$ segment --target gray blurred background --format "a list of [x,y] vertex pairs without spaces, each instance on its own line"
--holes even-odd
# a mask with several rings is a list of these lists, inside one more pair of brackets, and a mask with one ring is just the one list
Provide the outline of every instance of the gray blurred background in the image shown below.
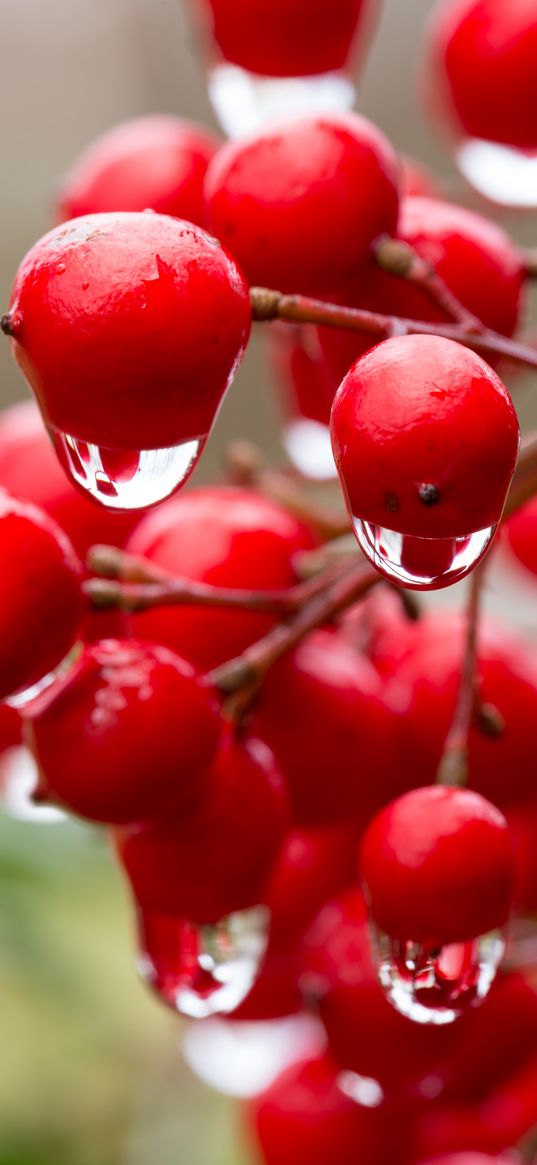
[[[131,963],[130,921],[121,889],[100,834],[72,825],[31,826],[0,821],[0,1006],[4,1049],[0,1061],[0,1165],[229,1165],[247,1161],[234,1134],[235,1116],[231,1105],[199,1087],[182,1065],[178,1048],[179,1023],[158,1007],[138,984]],[[122,119],[147,112],[171,112],[215,125],[205,94],[202,68],[184,6],[177,0],[0,0],[0,251],[0,308],[6,311],[12,277],[23,254],[50,225],[50,208],[59,179],[81,149],[98,133]],[[432,0],[386,0],[383,21],[370,56],[358,106],[384,129],[398,148],[430,163],[455,196],[470,201],[418,108],[414,78],[416,52]],[[226,441],[233,435],[277,443],[275,412],[269,396],[256,341],[222,412],[201,472],[212,473]],[[525,627],[532,625],[536,592],[520,579],[507,585],[500,571],[492,575],[489,598]],[[0,405],[5,405],[26,394],[5,342],[0,343]],[[513,225],[519,239],[537,242],[537,217],[527,216]],[[517,392],[522,418],[531,418],[535,378]],[[456,590],[447,601],[461,600]]]

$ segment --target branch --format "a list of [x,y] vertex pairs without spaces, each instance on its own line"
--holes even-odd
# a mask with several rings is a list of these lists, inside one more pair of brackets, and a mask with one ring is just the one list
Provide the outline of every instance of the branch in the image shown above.
[[483,568],[478,566],[471,575],[467,619],[467,629],[458,696],[451,726],[444,747],[437,774],[436,783],[440,785],[461,787],[467,785],[468,775],[468,741],[476,710],[477,694],[477,632],[480,594],[483,577]]
[[254,287],[250,291],[253,319],[259,322],[278,320],[295,323],[309,323],[355,331],[376,337],[380,340],[395,336],[417,334],[438,336],[456,341],[485,355],[500,355],[518,363],[537,369],[537,351],[488,329],[476,333],[467,331],[461,324],[453,323],[449,324],[431,323],[341,306],[300,295],[288,295],[270,289]]
[[523,257],[526,276],[531,279],[537,279],[537,247],[533,247],[523,252]]
[[443,279],[439,276],[434,267],[423,259],[410,245],[403,241],[387,237],[378,243],[374,252],[376,264],[384,271],[405,280],[422,290],[433,304],[439,308],[448,318],[458,324],[467,332],[481,333],[484,329],[482,322],[468,310],[464,305],[451,291]]

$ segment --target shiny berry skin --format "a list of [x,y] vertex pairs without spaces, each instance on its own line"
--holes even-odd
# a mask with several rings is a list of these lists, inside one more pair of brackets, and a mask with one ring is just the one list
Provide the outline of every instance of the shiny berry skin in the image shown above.
[[434,10],[429,28],[427,50],[428,83],[438,94],[431,100],[449,120],[460,135],[497,142],[524,150],[537,149],[537,125],[535,115],[537,104],[537,76],[535,65],[537,54],[537,24],[534,0],[446,0]]
[[0,544],[3,567],[0,576],[0,699],[4,699],[37,684],[60,664],[74,644],[86,605],[81,592],[82,567],[66,535],[43,511],[0,490]]
[[514,864],[512,844],[505,818],[491,803],[470,790],[438,786],[427,786],[407,793],[380,812],[369,827],[363,841],[361,855],[362,873],[370,903],[372,917],[380,928],[392,937],[438,947],[472,939],[504,925],[508,917],[514,889]]
[[61,225],[37,242],[24,259],[14,282],[8,319],[16,358],[35,393],[47,427],[114,450],[159,449],[206,436],[246,344],[250,328],[250,308],[246,284],[232,259],[201,229],[191,224],[151,212],[92,215]]
[[402,778],[397,759],[399,722],[397,716],[384,700],[381,681],[372,664],[331,631],[318,630],[305,639],[294,652],[277,663],[266,677],[254,716],[256,731],[273,750],[288,784],[296,823],[301,825],[352,822],[365,824],[374,812],[408,785]]
[[[523,304],[524,273],[521,253],[505,231],[482,215],[439,198],[406,196],[402,198],[396,237],[409,245],[437,274],[456,298],[487,327],[511,337],[520,319]],[[348,305],[388,314],[433,322],[448,322],[450,317],[424,292],[406,280],[374,268],[360,279],[339,290],[338,300]],[[325,327],[318,330],[321,346],[332,373],[341,380],[353,362],[372,346],[372,337]],[[490,356],[487,362],[494,366],[499,361]]]
[[33,400],[26,400],[0,412],[0,486],[19,497],[40,507],[64,530],[79,555],[84,558],[90,546],[99,543],[123,546],[138,521],[138,515],[114,512],[97,506],[71,485],[56,456],[43,424],[37,405]]
[[398,175],[396,158],[390,143],[374,125],[356,114],[296,119],[224,146],[209,166],[205,187],[211,228],[237,259],[250,283],[289,291],[324,293],[364,266],[378,237],[395,231],[398,211]]
[[[183,493],[144,518],[130,540],[128,548],[133,554],[142,556],[175,576],[223,587],[253,590],[280,590],[291,586],[298,581],[293,559],[318,544],[312,530],[277,503],[252,490],[227,487],[205,487]],[[185,606],[172,608],[159,608],[133,616],[129,623],[136,635],[167,645],[202,668],[209,669],[240,653],[249,644],[262,637],[278,617],[250,611]]]
[[203,184],[207,166],[220,144],[219,139],[201,126],[171,116],[150,115],[121,123],[105,132],[89,145],[75,162],[64,178],[57,197],[57,222],[89,214],[113,211],[143,211],[148,209],[205,226],[205,210]]
[[518,455],[519,425],[508,391],[486,362],[462,345],[439,337],[413,335],[385,340],[356,362],[340,386],[333,405],[331,421],[332,445],[351,516],[422,539],[462,537],[495,526],[500,518]]
[[360,1106],[340,1088],[338,1068],[326,1055],[290,1066],[261,1095],[246,1104],[245,1113],[247,1128],[258,1143],[261,1161],[269,1165],[339,1165],[381,1165],[391,1158],[388,1148],[388,1134],[384,1115],[377,1109]]
[[198,5],[206,8],[213,38],[223,58],[253,73],[275,77],[309,76],[342,69],[347,64],[357,29],[363,38],[368,32],[374,10],[379,7],[377,0],[339,0],[336,6],[328,0],[256,0],[255,6],[248,0],[198,0]]
[[285,788],[270,751],[255,738],[236,743],[230,733],[223,737],[219,752],[211,768],[207,792],[198,810],[183,821],[171,817],[148,829],[126,829],[116,834],[118,853],[131,885],[135,900],[142,909],[163,915],[181,917],[197,923],[212,923],[229,914],[263,902],[271,868],[277,857],[288,826],[288,809]]
[[4,704],[0,704],[0,756],[12,748],[16,747],[21,743],[22,733],[22,721],[20,715],[16,709]]
[[[534,646],[514,634],[510,629],[487,617],[480,622],[477,667],[477,688],[480,702],[490,719],[475,718],[468,735],[468,785],[504,810],[519,805],[528,805],[535,797],[535,784],[532,764],[527,762],[534,748],[534,727],[537,717],[537,654]],[[430,611],[413,628],[413,638],[405,642],[396,631],[402,653],[392,672],[395,693],[402,693],[404,711],[401,736],[401,757],[417,784],[428,784],[438,767],[456,705],[466,632],[466,620],[460,611]]]
[[27,740],[39,768],[38,800],[51,801],[88,820],[117,824],[147,821],[173,809],[178,816],[192,809],[202,798],[208,782],[205,771],[216,753],[220,723],[218,702],[213,692],[198,676],[191,665],[164,648],[136,641],[103,640],[87,646],[68,674],[36,702],[27,721]]

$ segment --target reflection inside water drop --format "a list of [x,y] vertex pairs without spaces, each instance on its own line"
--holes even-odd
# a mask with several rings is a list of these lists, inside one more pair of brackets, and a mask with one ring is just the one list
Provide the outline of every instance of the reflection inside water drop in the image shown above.
[[463,579],[483,557],[493,539],[496,530],[495,526],[459,538],[422,538],[399,533],[352,517],[352,524],[358,542],[366,557],[377,570],[390,580],[411,589],[421,590],[440,589]]
[[354,82],[343,72],[331,72],[312,76],[284,78],[265,77],[253,74],[237,66],[227,63],[220,63],[213,67],[208,74],[208,87],[209,97],[221,126],[230,138],[257,132],[272,121],[280,121],[303,115],[344,112],[352,107],[356,94]]
[[537,207],[537,151],[524,151],[502,144],[480,139],[468,139],[459,144],[456,155],[456,161],[464,177],[478,192],[488,199],[502,206],[524,209],[532,209]]
[[204,437],[164,449],[132,451],[110,449],[87,442],[50,428],[50,434],[58,457],[65,471],[73,482],[106,508],[121,510],[143,509],[164,500],[187,481],[201,455],[206,441]]
[[231,1012],[246,998],[256,977],[267,946],[268,912],[265,907],[256,907],[245,911],[233,913],[211,925],[202,925],[180,918],[140,911],[138,969],[143,979],[167,1005],[184,1015],[195,1018]]
[[427,948],[423,944],[395,939],[379,931],[375,937],[379,980],[389,1000],[400,1013],[420,1024],[444,1025],[454,1021],[470,1006],[479,1002],[487,995],[505,951],[505,939],[501,932],[496,931],[469,941],[446,945],[438,949]]

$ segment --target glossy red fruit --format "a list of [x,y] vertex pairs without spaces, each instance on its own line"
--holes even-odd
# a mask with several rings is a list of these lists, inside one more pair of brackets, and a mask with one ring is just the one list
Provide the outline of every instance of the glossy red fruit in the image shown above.
[[537,127],[535,119],[537,100],[537,77],[535,67],[537,52],[537,24],[533,0],[474,0],[444,0],[437,7],[430,22],[427,47],[429,87],[437,91],[432,103],[448,117],[455,131],[472,138],[489,140],[529,151],[537,148]]
[[11,493],[40,507],[64,530],[79,555],[84,558],[90,545],[99,543],[123,546],[138,520],[137,515],[109,511],[97,506],[75,489],[59,463],[45,429],[37,406],[33,400],[27,400],[2,411],[0,415],[0,485]]
[[532,499],[509,519],[505,524],[502,531],[504,539],[515,557],[530,573],[537,576],[537,499]]
[[399,718],[383,697],[382,683],[372,664],[331,631],[319,630],[312,634],[270,670],[263,685],[254,719],[256,730],[274,752],[288,784],[295,821],[302,825],[322,825],[328,822],[353,822],[364,825],[379,807],[409,785],[398,763]]
[[300,952],[300,984],[306,996],[317,1000],[319,1011],[328,1039],[330,1051],[341,1067],[365,1079],[376,1081],[385,1099],[399,1097],[408,1106],[427,1099],[430,1077],[438,1077],[440,1066],[456,1038],[457,1025],[435,1027],[416,1023],[397,1012],[387,1000],[378,982],[371,955],[367,909],[363,894],[356,888],[347,891],[325,905],[304,935]]
[[61,663],[75,642],[80,622],[85,611],[85,603],[81,592],[82,568],[70,542],[61,529],[39,509],[0,491],[0,542],[2,565],[0,576],[0,699],[4,699],[39,683]]
[[[469,786],[504,809],[529,804],[535,797],[535,784],[528,760],[533,748],[533,725],[537,716],[537,656],[534,648],[500,624],[487,618],[482,622],[479,635],[477,673],[479,699],[487,715],[474,720],[469,733]],[[392,671],[396,693],[406,692],[401,738],[401,756],[417,784],[429,784],[437,770],[456,705],[465,642],[466,620],[459,611],[436,611],[427,613],[414,627],[412,641],[405,643],[396,633],[394,641],[394,654],[398,639],[403,652]]]
[[464,942],[503,926],[508,918],[514,890],[514,866],[512,844],[505,818],[491,803],[470,790],[438,786],[427,786],[407,793],[380,812],[370,825],[364,838],[361,857],[362,873],[369,897],[372,915],[380,929],[393,938],[421,943],[430,948]]
[[[179,496],[143,519],[129,543],[129,551],[148,559],[175,576],[223,587],[252,590],[282,590],[299,581],[294,566],[294,557],[318,544],[315,535],[308,527],[276,503],[251,490],[221,487],[205,487]],[[276,620],[276,616],[241,610],[187,607],[159,608],[134,616],[129,623],[137,635],[167,645],[203,669],[209,669],[240,653],[248,644],[262,637]]]
[[494,527],[500,518],[518,454],[519,426],[507,389],[481,357],[455,342],[434,336],[407,336],[390,339],[376,346],[353,366],[338,391],[333,405],[331,425],[333,447],[350,515],[367,523],[421,539],[452,539]]
[[149,208],[161,214],[170,215],[202,226],[206,223],[203,184],[207,166],[221,143],[216,136],[197,124],[167,115],[149,115],[121,123],[105,132],[87,147],[67,173],[58,192],[56,219],[60,221],[90,214],[113,211],[143,211]]
[[310,117],[292,121],[222,147],[207,171],[206,188],[210,223],[214,232],[236,257],[250,282],[289,291],[323,293],[365,266],[376,238],[395,231],[398,211],[397,162],[390,143],[374,125],[355,113],[341,116]]
[[[504,230],[483,216],[441,199],[432,197],[407,197],[402,198],[396,237],[409,244],[438,275],[457,299],[489,328],[508,336],[512,335],[520,318],[523,302],[524,273],[521,253]],[[373,268],[366,276],[338,292],[338,300],[351,306],[403,317],[434,322],[448,322],[450,317],[423,292],[406,280]],[[334,375],[341,380],[356,359],[372,346],[371,338],[347,331],[321,328],[319,334],[322,350]],[[487,363],[498,363],[491,356]]]
[[309,76],[342,69],[347,63],[357,31],[361,42],[367,39],[372,17],[380,6],[376,0],[338,0],[337,7],[328,0],[257,0],[255,7],[247,0],[198,0],[198,5],[205,9],[215,43],[224,59],[256,74],[277,77]]
[[83,817],[112,825],[150,820],[171,810],[178,815],[191,810],[203,797],[208,781],[205,771],[216,753],[220,725],[219,704],[213,691],[199,677],[191,665],[164,648],[136,641],[103,640],[87,647],[66,676],[33,707],[27,723],[27,739],[39,768],[38,800],[49,800]]
[[20,715],[16,709],[4,704],[0,704],[0,756],[8,750],[17,746],[21,743],[22,733],[22,721]]
[[151,828],[122,830],[117,835],[118,852],[131,884],[135,900],[142,909],[156,915],[181,917],[197,923],[212,923],[233,912],[264,902],[267,880],[288,827],[288,807],[283,782],[270,751],[257,740],[235,741],[230,732],[224,739],[211,770],[208,791],[200,808],[185,821],[170,819]]
[[267,1090],[246,1105],[245,1116],[249,1134],[254,1136],[263,1161],[268,1165],[348,1165],[382,1165],[391,1158],[390,1139],[385,1118],[379,1109],[363,1107],[346,1095],[340,1084],[338,1069],[326,1055],[291,1066],[278,1077]]
[[22,262],[14,284],[6,327],[12,337],[14,354],[35,393],[47,425],[53,434],[63,433],[116,452],[126,451],[125,465],[113,465],[116,473],[129,472],[128,454],[134,450],[156,450],[207,436],[221,401],[244,350],[250,328],[250,308],[246,284],[232,259],[209,236],[192,224],[153,213],[112,213],[85,217],[60,226],[37,242]]
[[303,999],[299,983],[299,948],[304,930],[328,898],[355,879],[357,830],[346,826],[293,830],[287,836],[269,879],[266,895],[266,904],[271,912],[267,951],[258,976],[250,993],[232,1017],[238,1020],[263,1020],[293,1014],[302,1009]]

